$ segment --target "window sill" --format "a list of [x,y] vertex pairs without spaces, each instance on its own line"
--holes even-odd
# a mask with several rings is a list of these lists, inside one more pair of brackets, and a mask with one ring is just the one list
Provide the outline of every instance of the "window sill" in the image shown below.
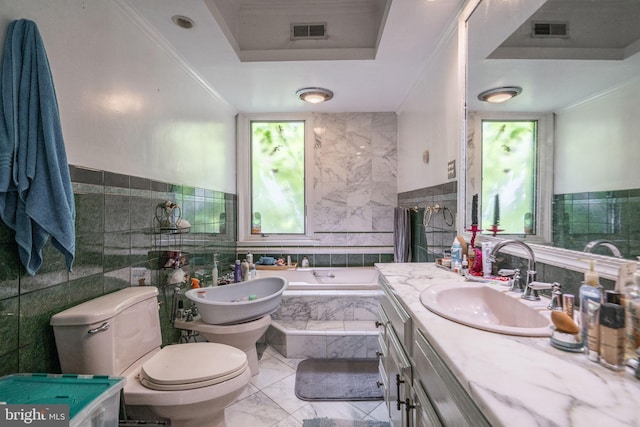
[[260,238],[258,237],[253,239],[247,239],[237,242],[237,246],[242,248],[249,247],[261,247],[284,246],[318,246],[321,241],[314,239],[303,238],[297,239],[290,239],[268,238]]

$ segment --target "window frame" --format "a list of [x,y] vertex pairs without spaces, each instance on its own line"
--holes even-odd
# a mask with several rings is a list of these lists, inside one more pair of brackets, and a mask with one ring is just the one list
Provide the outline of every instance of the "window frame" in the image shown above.
[[[238,174],[237,185],[238,221],[237,226],[238,244],[249,244],[262,243],[271,244],[286,243],[305,244],[316,243],[313,239],[314,234],[312,216],[312,210],[308,207],[313,205],[312,180],[310,176],[313,164],[312,156],[313,142],[313,124],[311,115],[302,113],[271,113],[267,114],[237,114],[237,146],[236,157]],[[305,126],[304,135],[304,165],[305,169],[304,176],[305,197],[304,208],[305,234],[292,234],[256,235],[251,233],[252,204],[251,189],[252,170],[251,165],[251,123],[257,121],[303,121]]]
[[[482,156],[482,124],[484,120],[499,121],[537,121],[537,144],[536,187],[535,214],[536,229],[534,234],[514,233],[510,234],[500,233],[498,237],[509,239],[515,238],[532,243],[549,244],[552,240],[552,213],[553,177],[554,165],[553,161],[554,123],[554,115],[542,113],[525,113],[475,112],[473,119],[474,141],[480,149],[475,151],[481,163]],[[482,175],[482,166],[476,170],[477,176],[471,177],[481,183]],[[483,234],[487,235],[487,231],[483,230]]]

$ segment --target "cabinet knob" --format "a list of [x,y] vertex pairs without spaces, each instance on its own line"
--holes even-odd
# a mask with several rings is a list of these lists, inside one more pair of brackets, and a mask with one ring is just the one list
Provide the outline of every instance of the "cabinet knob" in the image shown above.
[[376,355],[377,357],[381,357],[385,355],[381,352],[379,351],[376,351]]
[[377,321],[375,321],[375,327],[377,328],[381,326],[384,326],[384,323]]
[[383,385],[384,384],[380,381],[376,381],[376,384],[378,388],[381,388]]

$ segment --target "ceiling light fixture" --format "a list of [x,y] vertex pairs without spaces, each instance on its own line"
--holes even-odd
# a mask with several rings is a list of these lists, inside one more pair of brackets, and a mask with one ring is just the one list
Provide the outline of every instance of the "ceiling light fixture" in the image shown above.
[[173,23],[178,26],[185,29],[190,29],[194,27],[195,26],[195,22],[190,18],[185,16],[179,15],[175,15],[171,18],[173,22]]
[[522,88],[513,86],[514,87],[503,87],[491,89],[483,92],[478,95],[478,99],[485,102],[496,103],[502,103],[509,100],[518,95],[522,92]]
[[303,100],[303,101],[315,104],[327,101],[333,98],[333,92],[327,89],[316,87],[310,87],[306,88],[303,88],[296,91],[296,96]]

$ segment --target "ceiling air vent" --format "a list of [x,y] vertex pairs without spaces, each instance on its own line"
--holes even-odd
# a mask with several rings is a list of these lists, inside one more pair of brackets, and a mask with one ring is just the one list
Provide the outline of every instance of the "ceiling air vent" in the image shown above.
[[297,23],[295,24],[291,24],[291,40],[314,39],[324,39],[328,38],[327,33],[327,23]]
[[545,38],[569,38],[568,29],[568,22],[549,22],[534,21],[532,24],[532,37]]

